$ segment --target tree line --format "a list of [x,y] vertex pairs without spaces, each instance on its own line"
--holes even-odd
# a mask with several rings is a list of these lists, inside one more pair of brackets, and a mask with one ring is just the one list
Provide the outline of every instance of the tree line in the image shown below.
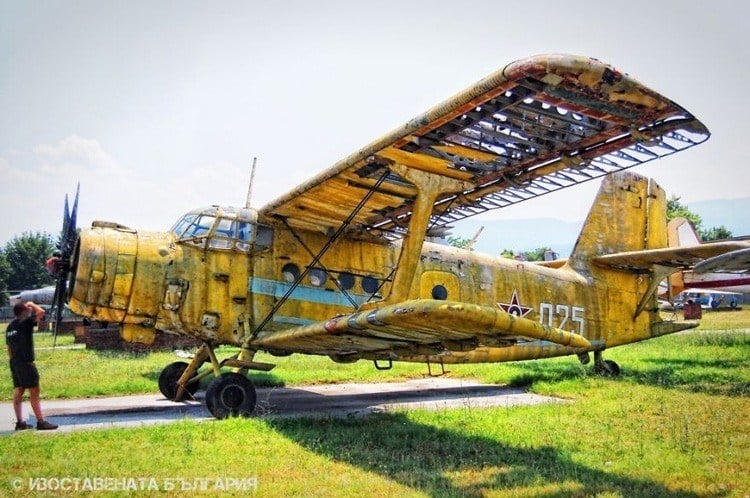
[[23,290],[35,289],[54,284],[54,279],[50,276],[45,267],[45,263],[57,247],[50,234],[43,232],[25,232],[19,236],[15,237],[0,248],[0,304],[5,305],[8,301],[8,295]]

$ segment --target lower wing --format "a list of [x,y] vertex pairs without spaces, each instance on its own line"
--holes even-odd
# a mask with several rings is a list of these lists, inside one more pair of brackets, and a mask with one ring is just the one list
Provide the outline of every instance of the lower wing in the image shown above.
[[277,331],[261,332],[252,343],[252,347],[280,351],[327,355],[340,358],[365,353],[395,359],[401,356],[411,356],[421,354],[437,354],[447,351],[469,351],[482,346],[498,347],[512,345],[523,340],[543,340],[574,348],[587,349],[592,346],[587,339],[577,334],[541,324],[537,322],[507,313],[501,309],[465,303],[435,300],[411,300],[378,309],[363,311],[334,318],[328,321]]

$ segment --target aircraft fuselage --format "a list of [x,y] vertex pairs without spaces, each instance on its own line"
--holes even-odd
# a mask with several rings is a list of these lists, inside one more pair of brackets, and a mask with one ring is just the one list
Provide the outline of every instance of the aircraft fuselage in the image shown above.
[[[173,233],[139,232],[112,224],[97,224],[81,233],[75,278],[70,305],[75,312],[98,320],[123,323],[123,337],[130,341],[150,343],[156,330],[192,335],[207,343],[241,345],[286,294],[328,238],[320,233],[253,224],[254,234],[246,239],[219,238],[215,229],[198,238],[179,238]],[[649,328],[656,312],[645,313],[634,321],[636,295],[642,295],[646,283],[633,274],[593,268],[585,276],[566,265],[559,268],[480,254],[441,244],[424,243],[407,298],[447,300],[501,308],[506,312],[579,334],[601,347],[650,338]],[[266,323],[263,330],[275,330],[324,321],[341,314],[354,313],[359,306],[388,296],[394,267],[399,259],[400,243],[373,242],[356,238],[342,238],[322,257]],[[445,352],[444,361],[503,361],[570,354],[573,349],[544,341],[521,341],[511,347],[472,347],[472,352]],[[426,356],[401,353],[399,360],[424,361]],[[219,209],[214,212],[219,224],[224,212]]]

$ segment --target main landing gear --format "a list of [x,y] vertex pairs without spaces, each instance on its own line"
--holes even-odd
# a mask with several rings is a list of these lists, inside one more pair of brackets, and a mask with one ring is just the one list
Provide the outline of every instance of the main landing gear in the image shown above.
[[[166,366],[162,371],[159,377],[158,382],[159,390],[167,399],[176,400],[178,388],[178,382],[189,365],[185,362],[175,362]],[[184,391],[192,398],[199,388],[199,382],[192,382],[185,386]]]
[[[618,377],[621,372],[619,365],[614,360],[604,360],[602,356],[602,351],[600,350],[594,352],[594,368],[593,370],[595,374],[605,377]],[[589,364],[590,360],[588,353],[583,353],[577,356],[583,365]]]
[[[186,397],[193,398],[198,389],[202,379],[212,374],[215,376],[206,389],[205,399],[207,408],[214,417],[222,419],[232,416],[246,417],[251,415],[255,409],[257,398],[254,386],[247,376],[248,370],[270,371],[276,365],[252,361],[256,351],[244,348],[236,355],[219,362],[211,346],[203,343],[190,363],[178,362],[167,365],[162,371],[159,377],[159,389],[166,398],[175,401],[180,401]],[[221,372],[222,367],[232,367],[238,369],[233,372]],[[207,361],[212,366],[199,373],[199,369]]]

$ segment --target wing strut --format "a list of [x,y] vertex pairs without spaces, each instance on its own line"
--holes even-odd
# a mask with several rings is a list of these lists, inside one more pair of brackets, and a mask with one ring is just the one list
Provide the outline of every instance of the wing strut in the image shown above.
[[401,162],[390,164],[389,168],[416,187],[418,193],[414,203],[408,230],[403,241],[392,285],[388,296],[381,301],[364,303],[359,309],[369,309],[386,304],[392,304],[407,300],[408,296],[416,270],[435,201],[441,195],[448,193],[457,193],[467,189],[470,185],[465,181],[425,169],[418,163],[409,164],[408,159],[401,158]]
[[657,290],[659,285],[664,279],[668,277],[680,269],[663,265],[655,264],[651,270],[652,276],[650,280],[649,286],[638,305],[634,317],[634,321],[641,314]]
[[260,331],[270,322],[273,317],[288,299],[294,291],[313,268],[320,264],[320,260],[330,248],[346,230],[350,224],[372,196],[386,179],[390,172],[386,169],[383,174],[344,221],[338,229],[313,259],[311,262],[292,284],[287,291],[271,310],[259,325],[255,329],[251,335],[245,342],[248,343],[257,336]]

